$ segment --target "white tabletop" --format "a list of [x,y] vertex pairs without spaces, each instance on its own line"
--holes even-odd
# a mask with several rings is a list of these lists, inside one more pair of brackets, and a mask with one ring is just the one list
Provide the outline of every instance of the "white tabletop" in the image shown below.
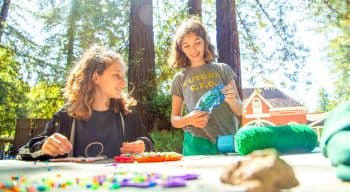
[[[102,161],[94,163],[48,162],[31,162],[12,160],[0,160],[0,182],[10,181],[11,176],[24,176],[34,180],[36,179],[53,177],[58,174],[67,178],[95,176],[105,174],[111,174],[117,171],[135,172],[158,173],[168,175],[199,174],[199,179],[186,182],[188,186],[180,188],[164,188],[160,186],[153,188],[121,188],[117,191],[198,191],[202,192],[207,191],[230,191],[232,192],[245,191],[240,187],[221,183],[220,176],[228,165],[244,157],[235,154],[230,155],[198,156],[188,156],[179,161],[169,162],[147,163],[122,163],[114,164],[112,160]],[[282,155],[281,157],[293,167],[297,178],[300,184],[296,187],[287,191],[310,192],[315,191],[319,192],[324,191],[350,191],[350,182],[343,182],[336,178],[336,169],[330,165],[329,161],[319,153],[311,153],[307,154]]]

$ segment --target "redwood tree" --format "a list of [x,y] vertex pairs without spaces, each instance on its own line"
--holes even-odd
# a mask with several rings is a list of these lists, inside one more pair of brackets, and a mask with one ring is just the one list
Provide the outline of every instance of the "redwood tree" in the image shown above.
[[227,63],[234,71],[238,76],[236,80],[236,84],[239,92],[240,97],[242,98],[242,91],[241,74],[240,59],[239,40],[237,28],[237,21],[235,12],[236,8],[235,1],[233,0],[216,0],[216,18],[217,38],[218,60],[220,62]]
[[139,103],[137,109],[141,116],[147,128],[151,130],[153,123],[152,116],[146,112],[145,106],[147,102],[153,99],[156,93],[155,72],[155,56],[154,45],[153,22],[153,9],[152,0],[131,0],[130,21],[129,51],[129,68],[128,75],[129,81],[134,85],[129,85],[129,90],[133,89],[133,96]]
[[73,54],[74,46],[74,42],[76,34],[76,23],[78,20],[80,16],[79,11],[80,7],[79,9],[80,4],[78,0],[73,0],[71,1],[71,5],[70,12],[68,18],[68,24],[67,35],[68,41],[66,46],[67,52],[67,59],[66,72],[70,72],[68,71],[72,68],[74,57],[74,52]]
[[191,15],[195,15],[200,17],[201,19],[202,7],[202,0],[189,0],[188,4],[189,10],[189,14]]
[[11,0],[4,0],[3,3],[0,15],[0,40],[1,42],[1,38],[3,33],[4,27],[8,13],[9,8],[10,6]]

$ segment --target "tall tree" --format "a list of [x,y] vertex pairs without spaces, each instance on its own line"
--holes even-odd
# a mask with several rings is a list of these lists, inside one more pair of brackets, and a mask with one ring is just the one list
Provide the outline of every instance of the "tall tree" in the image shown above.
[[1,39],[3,32],[3,31],[6,21],[8,13],[9,8],[11,3],[11,0],[4,0],[3,3],[0,15],[0,41],[1,43]]
[[133,85],[129,87],[134,89],[133,96],[138,100],[139,104],[138,110],[146,125],[148,129],[151,129],[153,124],[152,120],[146,112],[144,106],[146,102],[150,100],[154,97],[156,92],[155,73],[155,57],[154,44],[153,21],[153,9],[152,0],[131,0],[130,19],[129,53],[129,67],[128,76],[129,80]]
[[23,81],[20,74],[20,64],[14,60],[14,53],[9,49],[2,46],[0,48],[0,111],[0,135],[11,136],[15,129],[16,118],[23,118],[25,115],[25,110],[24,105],[26,101],[25,93],[28,91],[28,87]]
[[240,98],[242,98],[242,90],[241,73],[240,58],[239,41],[237,21],[235,12],[236,8],[234,0],[216,0],[216,17],[217,39],[217,46],[219,58],[218,59],[219,62],[227,63],[234,71],[237,75],[236,83],[239,93]]
[[46,56],[46,69],[40,71],[50,72],[51,74],[40,75],[39,81],[44,80],[52,82],[60,82],[62,85],[65,80],[67,72],[69,72],[73,64],[79,57],[84,50],[94,44],[102,45],[108,47],[126,55],[128,51],[126,39],[128,38],[128,19],[129,11],[124,8],[130,4],[127,0],[111,1],[87,0],[82,1],[78,0],[63,0],[59,1],[43,1],[41,5],[43,7],[37,11],[43,22],[43,28],[42,33],[45,34],[45,44],[42,51]]
[[20,1],[13,1],[6,0],[2,1],[1,20],[1,27],[2,27],[0,31],[1,35],[1,45],[11,49],[14,58],[18,63],[22,65],[21,68],[29,72],[35,64],[41,62],[40,58],[35,57],[34,55],[39,52],[38,46],[33,40],[33,36],[29,33],[31,29],[33,29],[30,22],[31,18],[27,18],[34,13],[27,7],[23,6]]
[[202,0],[190,0],[188,1],[189,13],[191,15],[195,15],[199,17],[200,19],[202,16]]
[[[72,67],[72,63],[74,59],[74,53],[73,51],[74,47],[74,43],[76,32],[76,23],[80,16],[79,12],[80,8],[80,4],[78,0],[72,0],[70,12],[68,18],[68,25],[67,36],[68,40],[67,45],[67,62],[66,69],[70,69]],[[70,70],[66,70],[67,73]]]

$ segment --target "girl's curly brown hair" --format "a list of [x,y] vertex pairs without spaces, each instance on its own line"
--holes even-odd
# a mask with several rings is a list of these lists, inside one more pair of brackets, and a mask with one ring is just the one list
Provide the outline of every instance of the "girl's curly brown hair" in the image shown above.
[[193,17],[188,20],[182,23],[178,28],[174,37],[172,44],[171,53],[168,61],[169,65],[174,67],[177,68],[185,68],[191,66],[191,63],[182,50],[181,47],[182,42],[184,37],[190,33],[194,33],[198,36],[202,38],[204,42],[204,59],[206,63],[209,63],[215,60],[216,57],[215,50],[214,46],[211,44],[210,39],[204,27],[201,23],[197,17]]
[[[106,68],[115,63],[119,64],[125,67],[125,65],[120,55],[115,52],[99,46],[93,46],[86,51],[81,58],[76,64],[73,70],[70,74],[68,78],[64,92],[67,104],[67,111],[69,115],[79,119],[86,120],[90,118],[92,111],[92,105],[94,101],[93,97],[95,89],[95,85],[93,81],[93,74],[96,72],[101,75],[102,75]],[[131,111],[128,107],[136,105],[136,101],[126,93],[122,93],[121,98],[117,99],[110,99],[110,108],[114,109],[115,112],[121,112],[124,116]]]

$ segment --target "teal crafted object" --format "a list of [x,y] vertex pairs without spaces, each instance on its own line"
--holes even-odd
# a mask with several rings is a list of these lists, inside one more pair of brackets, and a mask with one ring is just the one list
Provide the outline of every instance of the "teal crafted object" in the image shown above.
[[214,87],[210,90],[203,94],[199,99],[195,107],[195,109],[202,111],[205,111],[211,113],[213,109],[217,107],[222,103],[224,102],[224,94],[220,91],[224,88],[224,84],[220,84]]
[[323,154],[326,157],[330,160],[331,164],[337,168],[337,177],[342,180],[346,181],[350,181],[350,101],[339,105],[334,110],[329,113],[325,122],[321,140],[321,146]]
[[309,152],[311,152],[315,147],[317,143],[317,136],[313,129],[306,125],[299,124],[297,125],[266,126],[261,127],[253,126],[249,126],[243,127],[239,129],[235,136],[235,149],[239,154],[244,155],[251,153],[255,150],[269,148],[274,148],[281,153]]

